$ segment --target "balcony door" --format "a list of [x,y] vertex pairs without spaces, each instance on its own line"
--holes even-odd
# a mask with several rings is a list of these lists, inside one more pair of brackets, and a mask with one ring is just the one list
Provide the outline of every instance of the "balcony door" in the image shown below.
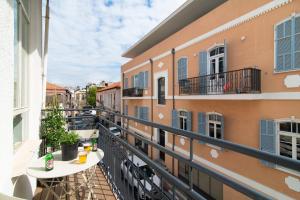
[[209,76],[208,77],[208,93],[210,94],[214,94],[223,93],[224,80],[225,64],[225,56],[224,49],[225,49],[224,45],[222,45],[214,48],[209,51],[209,60],[208,69],[207,71]]
[[158,104],[165,104],[165,77],[162,77],[158,79]]

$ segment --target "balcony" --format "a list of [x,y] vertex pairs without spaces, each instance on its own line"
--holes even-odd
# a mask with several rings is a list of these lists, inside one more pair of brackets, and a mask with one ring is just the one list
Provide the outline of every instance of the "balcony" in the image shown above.
[[134,88],[123,89],[123,96],[132,97],[142,97],[143,95],[143,89],[134,87]]
[[261,70],[254,68],[245,68],[242,69],[209,75],[201,76],[179,80],[179,95],[212,95],[233,94],[244,94],[261,93]]
[[[223,140],[216,139],[187,131],[176,129],[163,125],[126,116],[104,108],[98,108],[99,113],[106,112],[112,115],[120,117],[124,120],[131,121],[142,124],[151,128],[158,128],[167,132],[173,135],[173,140],[172,145],[175,146],[175,137],[180,136],[185,136],[186,140],[190,141],[189,159],[178,152],[173,150],[169,147],[159,144],[124,127],[120,126],[108,119],[102,116],[84,115],[83,111],[71,109],[65,110],[66,121],[68,125],[68,130],[93,130],[98,129],[98,148],[102,149],[104,153],[103,159],[98,163],[95,177],[93,177],[94,183],[92,186],[95,195],[95,199],[147,199],[161,200],[182,199],[210,199],[213,197],[202,190],[202,184],[195,185],[193,175],[202,172],[237,191],[253,199],[271,199],[260,191],[238,182],[230,177],[225,176],[216,171],[193,161],[194,150],[192,142],[200,140],[206,143],[211,144],[258,159],[274,163],[295,170],[299,171],[300,163],[291,159],[268,153],[249,147]],[[151,147],[149,154],[145,154],[143,151],[127,141],[128,135],[143,142]],[[159,152],[165,154],[171,159],[173,164],[167,169],[164,162],[157,162],[154,157],[154,152]],[[81,190],[75,195],[71,195],[61,196],[69,199],[83,199],[88,196],[85,188],[77,187]],[[72,187],[80,184],[83,180],[79,178],[79,174],[75,174],[68,177],[70,184],[65,187]],[[44,199],[48,192],[46,188],[38,187],[33,199]],[[175,160],[182,166],[184,170],[178,172],[178,176],[174,176]],[[59,184],[55,186],[55,194],[60,195],[63,186]],[[121,131],[119,135],[114,134],[109,127],[115,127]],[[45,146],[42,145],[40,152],[44,152]],[[80,114],[75,117],[75,112]],[[53,195],[48,199],[54,199]],[[103,120],[103,124],[98,122]]]

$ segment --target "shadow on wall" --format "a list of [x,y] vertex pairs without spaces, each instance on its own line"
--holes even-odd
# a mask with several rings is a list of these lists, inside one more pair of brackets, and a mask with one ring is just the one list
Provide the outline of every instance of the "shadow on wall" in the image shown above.
[[13,196],[25,199],[32,199],[33,197],[33,193],[30,181],[27,175],[22,175],[12,180],[14,187]]

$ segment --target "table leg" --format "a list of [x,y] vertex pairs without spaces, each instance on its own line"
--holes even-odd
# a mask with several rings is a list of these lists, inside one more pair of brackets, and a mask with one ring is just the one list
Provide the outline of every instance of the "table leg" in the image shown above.
[[60,199],[60,198],[55,192],[52,188],[53,188],[52,185],[53,187],[54,179],[51,179],[51,183],[52,184],[48,185],[46,180],[45,182],[43,179],[38,180],[40,181],[40,183],[48,189],[48,191],[45,199],[47,200],[50,192],[58,199]]

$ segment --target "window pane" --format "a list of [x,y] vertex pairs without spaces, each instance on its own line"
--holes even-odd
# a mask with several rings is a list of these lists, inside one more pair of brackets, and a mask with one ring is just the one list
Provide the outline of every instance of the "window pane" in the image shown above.
[[182,120],[184,121],[184,128],[182,129],[187,130],[187,119]]
[[280,155],[285,156],[291,158],[292,158],[292,137],[288,136],[280,135]]
[[224,53],[224,47],[220,47],[219,50],[220,55],[222,53]]
[[291,123],[289,122],[284,122],[280,123],[280,131],[291,132]]
[[20,115],[15,116],[13,120],[13,138],[14,150],[18,148],[20,145],[22,141],[22,132],[23,128],[22,123],[22,114],[18,114]]
[[297,133],[297,123],[292,123],[292,131],[293,133]]
[[300,160],[300,138],[297,138],[297,160]]
[[183,118],[181,116],[179,119],[180,127],[180,129],[183,129]]
[[224,66],[223,57],[220,57],[219,60],[219,73],[223,73],[224,71]]
[[218,124],[216,126],[217,130],[216,128],[216,138],[221,139],[221,126],[222,125]]
[[214,137],[214,124],[213,123],[209,123],[209,135],[210,137]]
[[300,123],[297,124],[298,130],[297,128],[297,133],[300,133]]

